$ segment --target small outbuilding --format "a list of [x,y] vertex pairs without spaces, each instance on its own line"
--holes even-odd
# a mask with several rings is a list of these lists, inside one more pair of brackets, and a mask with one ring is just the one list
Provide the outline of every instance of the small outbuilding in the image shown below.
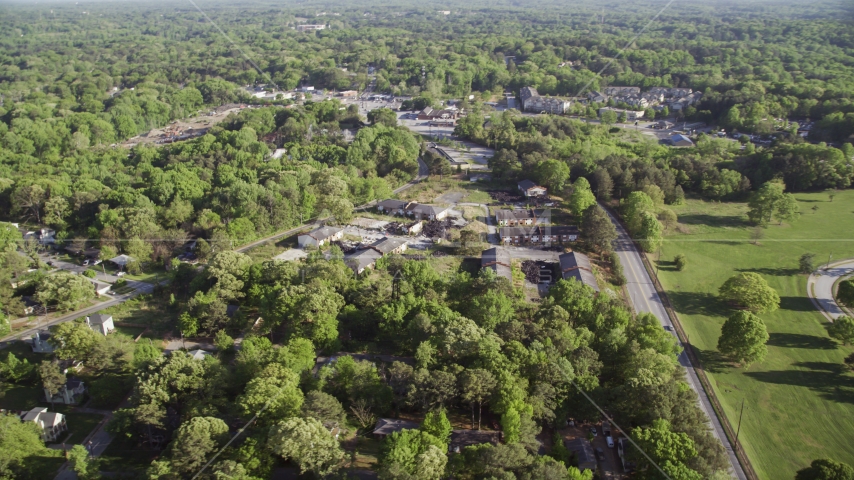
[[86,323],[91,329],[105,336],[115,330],[113,319],[111,315],[94,314],[86,317]]

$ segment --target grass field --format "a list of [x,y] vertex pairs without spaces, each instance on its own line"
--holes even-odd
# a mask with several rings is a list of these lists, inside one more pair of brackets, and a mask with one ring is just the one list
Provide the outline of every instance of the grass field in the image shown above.
[[[747,222],[745,204],[692,201],[672,209],[679,215],[681,233],[670,234],[663,246],[660,277],[678,312],[683,325],[709,374],[710,379],[732,425],[736,425],[742,400],[745,404],[740,437],[758,475],[764,479],[790,479],[815,458],[828,458],[854,465],[854,375],[843,368],[842,361],[854,348],[839,346],[827,336],[825,321],[806,296],[806,276],[797,272],[799,256],[807,252],[816,254],[816,263],[826,263],[830,254],[835,259],[854,258],[854,190],[838,192],[832,203],[826,193],[796,194],[803,215],[791,225],[770,225],[757,246],[750,242],[752,228]],[[760,273],[781,296],[780,310],[761,315],[769,331],[768,354],[764,361],[745,368],[734,368],[718,355],[716,347],[722,323],[732,311],[716,299],[718,287],[730,276],[745,271]],[[684,272],[675,271],[672,260],[678,252],[687,255],[688,265]]]

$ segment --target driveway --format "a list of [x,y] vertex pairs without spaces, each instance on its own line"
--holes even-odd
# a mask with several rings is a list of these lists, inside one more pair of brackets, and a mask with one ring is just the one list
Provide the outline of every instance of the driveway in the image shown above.
[[[641,256],[627,232],[611,213],[606,209],[618,233],[618,238],[615,242],[614,248],[624,268],[624,272],[627,280],[626,288],[629,294],[630,300],[636,312],[648,312],[654,314],[664,327],[670,327],[672,334],[676,336],[669,316],[643,263]],[[701,384],[685,350],[685,345],[676,337],[683,351],[678,360],[681,366],[685,368],[689,385],[697,394],[700,408],[710,420],[713,434],[722,444],[726,450],[732,471],[739,480],[746,480],[746,476],[738,460],[706,393]]]
[[828,267],[817,270],[810,275],[807,281],[807,291],[808,295],[817,309],[831,322],[837,318],[844,315],[850,315],[850,311],[847,311],[836,302],[834,298],[834,288],[837,282],[843,278],[854,275],[854,258],[833,263]]

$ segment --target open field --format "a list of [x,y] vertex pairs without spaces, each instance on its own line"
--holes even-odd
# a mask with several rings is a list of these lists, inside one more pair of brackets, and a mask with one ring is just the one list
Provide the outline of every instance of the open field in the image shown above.
[[422,203],[443,203],[438,197],[450,193],[459,193],[463,194],[455,201],[465,203],[489,203],[491,200],[486,190],[499,188],[490,183],[478,182],[472,182],[461,176],[446,176],[441,180],[436,176],[430,176],[427,181],[423,181],[401,193],[400,198],[404,200],[410,200]]
[[[703,364],[731,423],[737,425],[742,399],[745,406],[739,437],[758,475],[765,479],[792,479],[796,472],[818,458],[828,458],[854,465],[854,374],[844,371],[842,361],[854,348],[839,346],[827,336],[826,323],[806,296],[806,276],[798,273],[798,259],[805,252],[815,253],[816,264],[826,263],[830,254],[836,259],[854,257],[854,191],[838,191],[832,203],[826,193],[796,194],[803,215],[791,225],[770,225],[757,246],[750,242],[752,228],[746,218],[747,205],[740,203],[709,203],[693,200],[672,209],[679,215],[681,233],[669,234],[662,250],[660,277]],[[773,313],[760,315],[769,330],[768,354],[764,361],[745,368],[733,368],[715,351],[721,326],[732,311],[716,299],[718,287],[730,276],[745,271],[760,273],[781,296],[781,308]],[[679,252],[687,255],[688,265],[684,272],[676,272],[672,260]]]

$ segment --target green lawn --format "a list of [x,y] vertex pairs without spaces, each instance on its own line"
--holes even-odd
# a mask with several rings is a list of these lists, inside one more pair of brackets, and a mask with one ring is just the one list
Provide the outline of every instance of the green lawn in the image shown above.
[[[803,213],[792,225],[770,225],[757,246],[750,242],[751,226],[747,224],[745,204],[690,201],[673,209],[679,216],[681,232],[669,235],[663,247],[660,277],[678,312],[683,325],[709,373],[709,377],[731,423],[735,426],[742,400],[745,405],[740,438],[758,475],[765,479],[788,479],[814,459],[828,457],[854,466],[854,375],[842,369],[842,360],[853,348],[837,346],[826,334],[826,323],[806,295],[806,276],[797,273],[798,259],[805,251],[816,254],[816,263],[826,262],[831,253],[834,259],[854,257],[854,191],[839,192],[831,203],[826,193],[796,194]],[[715,348],[722,323],[731,311],[716,299],[717,289],[730,276],[743,271],[758,272],[781,296],[781,308],[773,313],[760,315],[766,323],[770,336],[766,359],[745,369],[736,369],[721,359]],[[675,272],[672,260],[677,253],[685,253],[689,266],[682,272]]]
[[71,412],[65,414],[68,427],[68,432],[59,437],[59,441],[63,441],[67,444],[78,444],[83,441],[85,437],[89,435],[103,418],[102,415],[86,413]]

